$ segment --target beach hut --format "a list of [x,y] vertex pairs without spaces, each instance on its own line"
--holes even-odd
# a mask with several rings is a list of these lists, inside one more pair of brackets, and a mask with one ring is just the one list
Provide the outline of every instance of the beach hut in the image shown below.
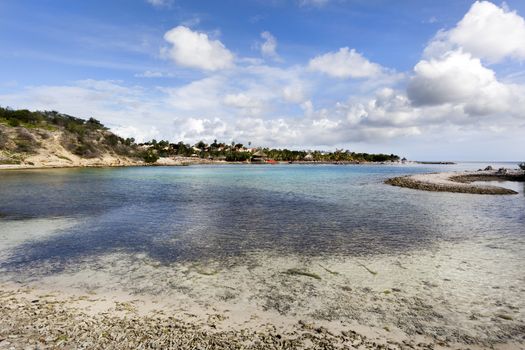
[[254,163],[265,163],[267,156],[262,150],[259,150],[253,154],[251,158],[251,162]]
[[310,153],[309,153],[302,159],[305,161],[313,161],[314,159],[313,155]]

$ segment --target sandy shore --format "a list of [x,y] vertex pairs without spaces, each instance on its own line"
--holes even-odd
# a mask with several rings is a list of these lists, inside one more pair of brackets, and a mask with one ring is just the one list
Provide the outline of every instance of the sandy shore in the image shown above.
[[139,160],[128,158],[111,158],[93,159],[81,161],[76,161],[72,162],[68,161],[52,159],[51,160],[17,164],[0,164],[0,170],[43,169],[70,168],[91,168],[114,167],[125,167],[148,166],[182,166],[202,164],[243,164],[238,162],[233,163],[224,161],[203,159],[190,157],[167,157],[165,158],[160,158],[155,164],[148,164]]
[[234,327],[227,321],[228,317],[211,309],[204,317],[185,312],[167,312],[160,307],[144,311],[144,303],[137,299],[113,298],[93,293],[84,295],[66,296],[62,293],[51,293],[43,294],[28,288],[16,289],[4,286],[0,291],[0,349],[53,348],[122,349],[304,349],[435,349],[434,341],[422,342],[406,340],[397,341],[382,339],[374,332],[363,327],[361,334],[348,327],[304,320],[300,320],[285,327],[268,322]]
[[485,259],[490,248],[477,249],[456,244],[445,246],[431,255],[423,254],[400,257],[359,258],[329,257],[312,258],[261,254],[234,260],[208,261],[162,265],[144,255],[113,254],[70,266],[61,273],[48,275],[51,266],[42,266],[42,271],[37,270],[12,273],[4,270],[0,283],[0,349],[53,348],[123,349],[134,348],[222,349],[523,349],[524,310],[519,277],[515,285],[500,290],[501,281],[512,279],[522,268],[521,260],[512,258],[496,262]]
[[483,194],[502,195],[517,194],[516,191],[502,187],[475,183],[483,181],[524,181],[525,177],[523,171],[515,170],[509,170],[503,173],[493,170],[488,171],[476,171],[456,172],[421,174],[392,178],[385,181],[385,183],[390,185],[414,189],[437,192],[445,192]]

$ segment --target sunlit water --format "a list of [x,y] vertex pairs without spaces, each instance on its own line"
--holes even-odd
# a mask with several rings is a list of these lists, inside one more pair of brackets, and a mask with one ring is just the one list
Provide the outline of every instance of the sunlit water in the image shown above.
[[[420,331],[421,324],[407,320],[411,313],[420,312],[433,324],[442,320],[442,327],[478,322],[464,330],[467,335],[515,339],[523,329],[523,298],[525,290],[525,194],[523,183],[499,183],[520,193],[512,196],[495,196],[425,192],[388,186],[382,182],[387,178],[404,174],[481,168],[488,164],[465,163],[456,165],[303,165],[249,166],[245,165],[13,171],[0,172],[0,261],[1,281],[57,281],[60,276],[90,269],[109,272],[113,288],[128,288],[137,293],[155,293],[209,286],[210,280],[189,280],[180,266],[199,266],[219,272],[228,264],[229,274],[222,277],[234,285],[242,279],[245,290],[265,309],[274,309],[285,315],[291,308],[270,295],[286,287],[279,272],[288,268],[305,267],[322,276],[322,287],[309,297],[310,280],[285,295],[297,299],[296,308],[325,319],[343,318],[371,322],[378,327],[389,322],[406,331]],[[372,310],[356,307],[346,310],[344,305],[350,302],[343,287],[352,284],[354,303],[366,304],[372,290],[387,299],[384,289],[402,287],[404,295],[390,302],[380,299],[383,312],[371,319]],[[432,313],[411,309],[415,299],[431,305]],[[323,305],[301,304],[301,296],[310,298],[323,297]],[[192,290],[192,298],[206,298],[202,291]],[[338,269],[339,275],[329,275],[327,267]],[[464,339],[461,332],[451,339]],[[406,307],[406,319],[400,317]],[[246,276],[246,265],[252,275]],[[498,312],[508,316],[498,318]]]

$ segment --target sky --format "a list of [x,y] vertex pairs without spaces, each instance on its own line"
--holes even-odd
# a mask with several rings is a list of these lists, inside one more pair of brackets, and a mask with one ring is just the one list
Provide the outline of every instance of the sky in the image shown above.
[[83,118],[95,117],[123,137],[133,137],[140,142],[152,139],[189,142],[221,140],[270,147],[392,153],[418,160],[525,160],[525,1],[519,0],[502,2],[455,0],[224,0],[220,1],[188,0],[0,0],[0,106],[36,110],[53,110]]

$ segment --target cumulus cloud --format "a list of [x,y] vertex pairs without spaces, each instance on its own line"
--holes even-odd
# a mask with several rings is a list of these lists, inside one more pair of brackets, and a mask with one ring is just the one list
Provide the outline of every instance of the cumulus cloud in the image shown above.
[[173,46],[165,50],[165,54],[176,63],[181,66],[186,67],[200,69],[210,71],[215,71],[231,67],[233,66],[234,55],[218,40],[213,40],[209,38],[207,34],[191,30],[190,28],[183,26],[178,26],[165,33],[164,39]]
[[452,109],[449,113],[456,116],[458,123],[466,123],[465,117],[474,117],[477,123],[481,117],[500,121],[511,118],[520,118],[525,107],[524,86],[500,81],[494,70],[485,66],[483,62],[490,63],[499,62],[507,58],[521,59],[525,58],[525,20],[515,12],[511,12],[505,7],[499,7],[487,1],[476,1],[455,27],[447,31],[439,31],[424,51],[424,59],[417,63],[407,87],[407,95],[415,106],[440,106]]
[[309,68],[314,71],[318,71],[337,78],[371,78],[379,75],[383,71],[380,65],[371,62],[359,53],[353,49],[350,50],[347,46],[336,52],[330,52],[316,57],[310,60],[309,64]]
[[408,86],[407,93],[415,105],[437,105],[447,103],[464,104],[466,109],[473,114],[487,114],[505,111],[511,103],[512,88],[498,81],[494,72],[482,65],[480,60],[460,51],[452,51],[440,58],[420,61],[414,68],[415,74]]
[[514,11],[509,11],[505,6],[499,7],[489,1],[476,1],[455,27],[447,31],[440,31],[426,49],[426,56],[436,56],[458,48],[470,53],[474,56],[486,60],[490,63],[500,62],[506,58],[521,60],[525,59],[525,20]]

